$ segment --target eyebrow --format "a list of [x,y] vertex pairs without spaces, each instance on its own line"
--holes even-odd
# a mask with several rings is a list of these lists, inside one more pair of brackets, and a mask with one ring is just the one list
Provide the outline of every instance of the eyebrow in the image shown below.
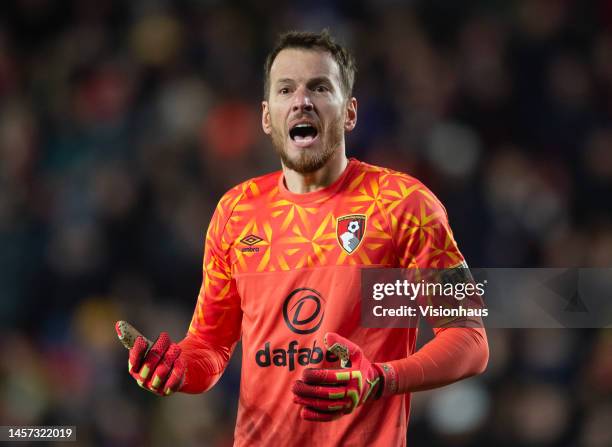
[[[307,83],[308,85],[320,83],[332,84],[331,80],[328,77],[324,76],[318,76],[308,80]],[[291,83],[295,83],[295,80],[290,78],[283,78],[276,81],[276,84]]]
[[330,85],[331,87],[332,83],[332,82],[328,77],[324,76],[320,76],[311,79],[306,83],[310,85],[315,84],[324,83]]

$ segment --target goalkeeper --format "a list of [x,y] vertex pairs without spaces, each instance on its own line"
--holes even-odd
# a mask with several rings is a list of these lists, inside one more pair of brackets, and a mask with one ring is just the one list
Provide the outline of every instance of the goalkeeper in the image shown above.
[[[328,445],[405,446],[411,393],[442,386],[482,372],[488,361],[488,344],[483,328],[434,328],[435,338],[416,352],[416,329],[370,329],[360,326],[360,272],[362,268],[454,268],[466,265],[450,230],[444,206],[421,182],[406,174],[364,163],[346,156],[345,135],[357,125],[357,101],[352,94],[356,66],[348,51],[333,41],[328,33],[290,33],[284,34],[266,59],[261,123],[281,161],[281,170],[243,183],[229,190],[220,200],[208,228],[203,260],[203,281],[186,338],[174,344],[163,332],[154,344],[139,336],[130,341],[129,370],[140,386],[163,396],[176,392],[199,393],[209,390],[223,373],[238,341],[243,341],[240,397],[234,437],[235,445]],[[124,325],[116,328],[125,341],[135,334]]]

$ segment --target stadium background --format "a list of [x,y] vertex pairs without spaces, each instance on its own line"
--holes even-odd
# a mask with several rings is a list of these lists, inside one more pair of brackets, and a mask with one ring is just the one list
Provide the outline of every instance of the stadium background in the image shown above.
[[[199,286],[204,232],[217,199],[230,186],[280,166],[259,124],[263,60],[279,30],[328,28],[355,51],[359,68],[355,93],[359,101],[359,126],[347,139],[350,156],[408,172],[423,180],[446,204],[457,240],[472,267],[611,266],[612,258],[612,1],[559,0],[446,2],[441,0],[404,2],[388,0],[268,2],[250,1],[90,1],[19,0],[0,4],[0,425],[76,424],[82,445],[231,446],[239,380],[239,362],[234,361],[217,387],[206,395],[160,399],[141,391],[126,373],[127,354],[115,339],[112,322],[124,317],[152,336],[164,328],[179,339],[187,328]],[[410,445],[447,446],[611,446],[612,436],[612,333],[608,330],[490,330],[491,357],[487,374],[437,391],[415,394],[408,439]]]

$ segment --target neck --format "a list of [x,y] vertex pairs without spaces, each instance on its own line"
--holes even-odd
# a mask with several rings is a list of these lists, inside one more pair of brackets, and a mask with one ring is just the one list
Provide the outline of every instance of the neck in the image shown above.
[[332,184],[342,175],[348,164],[348,160],[344,152],[333,156],[325,165],[315,172],[305,174],[294,171],[288,168],[283,164],[282,168],[284,176],[285,183],[288,190],[294,193],[307,193],[316,191],[324,188]]

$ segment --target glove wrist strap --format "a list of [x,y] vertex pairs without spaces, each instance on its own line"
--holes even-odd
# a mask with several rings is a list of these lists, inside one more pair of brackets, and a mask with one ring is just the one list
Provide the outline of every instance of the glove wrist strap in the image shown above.
[[381,385],[377,391],[376,398],[385,397],[392,395],[397,394],[398,386],[398,380],[397,371],[390,364],[386,363],[377,363],[373,365],[378,371],[380,375],[382,381]]

